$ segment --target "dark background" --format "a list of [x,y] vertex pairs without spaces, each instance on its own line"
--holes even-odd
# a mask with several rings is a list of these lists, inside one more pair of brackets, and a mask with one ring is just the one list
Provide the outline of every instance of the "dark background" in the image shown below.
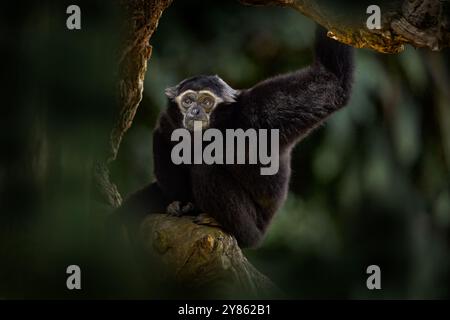
[[[450,87],[448,50],[440,53],[408,47],[399,55],[386,55],[363,49],[356,50],[357,66],[353,96],[349,105],[297,146],[292,159],[293,174],[288,200],[276,217],[261,248],[244,251],[254,265],[293,298],[449,298],[450,192]],[[93,209],[91,175],[93,160],[104,150],[114,111],[116,59],[119,31],[115,7],[100,0],[80,4],[82,15],[82,31],[69,31],[65,27],[67,2],[45,2],[20,8],[10,4],[2,5],[0,27],[2,59],[0,117],[1,160],[0,165],[0,298],[138,298],[160,297],[161,287],[144,287],[131,252],[101,238],[105,211]],[[291,9],[274,7],[248,7],[233,1],[175,1],[159,20],[159,26],[151,41],[153,52],[148,68],[143,99],[132,127],[124,138],[118,157],[112,168],[112,176],[124,196],[152,180],[152,131],[159,111],[165,108],[164,88],[195,74],[218,74],[234,88],[244,88],[270,76],[304,67],[312,61],[311,51],[315,24]],[[65,268],[70,264],[79,264],[82,270],[83,291],[70,293],[65,286]],[[366,288],[366,267],[372,264],[381,266],[382,290],[370,291]]]

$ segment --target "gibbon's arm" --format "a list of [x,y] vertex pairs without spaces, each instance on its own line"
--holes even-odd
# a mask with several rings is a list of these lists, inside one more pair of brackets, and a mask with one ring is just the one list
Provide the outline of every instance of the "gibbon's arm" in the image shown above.
[[244,126],[280,130],[280,142],[281,146],[294,142],[316,127],[333,112],[345,105],[349,98],[351,89],[353,70],[353,49],[347,46],[327,37],[325,28],[318,27],[316,32],[315,49],[315,62],[310,66],[295,72],[274,77],[257,84],[249,90],[243,90],[238,99],[242,112],[240,112],[240,121]]

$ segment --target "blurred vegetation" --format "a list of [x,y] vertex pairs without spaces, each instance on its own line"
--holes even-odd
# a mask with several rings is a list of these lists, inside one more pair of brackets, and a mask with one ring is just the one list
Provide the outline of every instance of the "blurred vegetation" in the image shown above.
[[[356,52],[357,69],[353,95],[349,106],[332,116],[328,122],[296,147],[292,162],[293,173],[288,201],[276,217],[261,248],[245,252],[254,265],[282,288],[292,298],[448,298],[450,279],[450,62],[448,52],[437,53],[408,47],[404,54],[385,55],[361,49]],[[72,298],[163,297],[161,286],[147,288],[137,270],[132,253],[112,242],[105,243],[100,237],[104,215],[92,209],[91,164],[106,142],[114,103],[115,48],[118,35],[114,9],[94,1],[82,9],[82,30],[74,32],[65,28],[65,9],[69,3],[62,2],[57,5],[32,6],[27,14],[7,5],[8,16],[0,18],[0,34],[8,39],[6,66],[1,79],[6,96],[1,105],[2,120],[1,135],[2,143],[0,174],[0,298],[57,297]],[[315,24],[292,10],[275,7],[248,7],[232,1],[175,1],[162,17],[151,41],[153,51],[145,83],[144,97],[132,127],[125,137],[113,169],[113,178],[124,196],[153,180],[151,136],[159,111],[165,108],[164,88],[195,74],[218,74],[234,88],[244,88],[272,75],[294,70],[310,63]],[[79,264],[83,272],[83,292],[69,292],[65,287],[65,268],[70,264]],[[382,273],[382,290],[370,291],[366,288],[366,267],[372,264],[380,265]]]

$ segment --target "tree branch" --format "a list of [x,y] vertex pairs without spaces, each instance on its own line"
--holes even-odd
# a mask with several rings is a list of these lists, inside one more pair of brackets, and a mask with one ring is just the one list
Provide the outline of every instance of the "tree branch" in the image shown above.
[[329,35],[335,39],[358,48],[368,48],[385,53],[398,53],[404,49],[404,44],[410,44],[416,47],[425,47],[434,50],[440,50],[450,45],[450,5],[449,1],[431,0],[381,0],[376,3],[381,9],[381,29],[369,30],[366,25],[366,21],[369,16],[366,12],[368,6],[372,4],[372,1],[355,1],[350,3],[326,0],[241,0],[242,3],[250,5],[274,5],[290,7],[307,16],[330,31]]
[[280,291],[266,276],[262,274],[246,259],[234,238],[217,227],[199,225],[193,222],[193,217],[171,217],[165,214],[151,214],[141,224],[138,241],[143,244],[146,254],[151,255],[157,254],[169,272],[170,277],[176,281],[194,289],[203,290],[214,288],[216,292],[237,292],[245,296],[264,298],[280,295]]
[[116,208],[120,206],[122,198],[116,186],[110,179],[109,168],[110,163],[116,159],[122,138],[126,132],[131,126],[139,104],[142,99],[143,85],[147,68],[147,62],[151,56],[152,48],[149,42],[150,38],[156,29],[160,18],[163,12],[172,2],[172,0],[122,0],[120,3],[124,13],[123,39],[124,43],[118,63],[119,67],[118,96],[118,109],[114,127],[111,131],[108,149],[106,159],[97,162],[95,166],[94,180],[98,191],[103,201],[111,207]]
[[124,134],[130,128],[138,106],[142,98],[144,80],[147,69],[147,62],[151,56],[152,48],[149,42],[150,38],[158,26],[158,22],[163,12],[172,2],[172,0],[122,0],[122,4],[126,14],[125,29],[125,44],[119,62],[119,112],[117,120],[110,137],[110,153],[108,158],[108,162],[115,160]]

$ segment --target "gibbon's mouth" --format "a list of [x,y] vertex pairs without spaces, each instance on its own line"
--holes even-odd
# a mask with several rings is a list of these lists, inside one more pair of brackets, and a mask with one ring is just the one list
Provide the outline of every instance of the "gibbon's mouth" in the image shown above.
[[209,127],[209,123],[208,119],[187,119],[187,117],[184,121],[184,127],[190,131],[194,131],[194,122],[201,122],[202,124],[202,130],[204,130],[208,128]]

